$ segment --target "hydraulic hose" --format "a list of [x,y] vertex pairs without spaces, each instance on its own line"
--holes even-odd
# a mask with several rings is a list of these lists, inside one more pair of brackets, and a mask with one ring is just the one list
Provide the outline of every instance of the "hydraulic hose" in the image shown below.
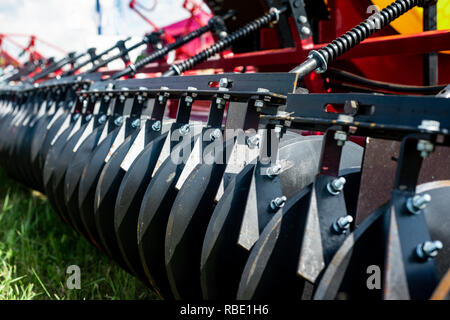
[[436,94],[436,93],[445,88],[445,85],[429,86],[415,86],[398,84],[374,80],[370,79],[341,70],[330,68],[327,72],[331,79],[334,79],[346,81],[350,81],[354,83],[377,88],[381,89],[395,92],[418,93]]

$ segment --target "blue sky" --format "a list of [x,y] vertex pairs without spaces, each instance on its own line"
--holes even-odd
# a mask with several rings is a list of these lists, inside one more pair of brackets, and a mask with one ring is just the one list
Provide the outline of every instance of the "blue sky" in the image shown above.
[[[135,36],[137,41],[144,33],[153,30],[150,26],[128,7],[129,0],[100,0],[103,11],[103,26],[104,36],[98,37],[97,32],[98,15],[95,10],[95,0],[0,0],[0,33],[32,33],[59,46],[68,51],[76,50],[80,51],[93,46],[100,49],[109,47],[119,38],[130,36]],[[183,0],[158,0],[155,10],[151,12],[142,12],[160,27],[188,17],[189,13],[181,7]],[[38,50],[47,55],[59,55],[57,52],[45,46],[39,46]],[[151,7],[154,0],[138,0],[143,5]],[[12,53],[14,48],[9,48]]]

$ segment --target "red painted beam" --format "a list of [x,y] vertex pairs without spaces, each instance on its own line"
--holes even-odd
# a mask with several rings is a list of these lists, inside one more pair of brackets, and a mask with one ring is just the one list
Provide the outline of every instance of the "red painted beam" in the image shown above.
[[[439,30],[437,31],[431,31],[414,34],[379,37],[368,39],[358,45],[339,58],[346,59],[368,57],[404,54],[418,54],[450,50],[450,30]],[[300,63],[307,57],[307,53],[313,49],[319,49],[327,44],[314,45],[310,45],[306,42],[301,46],[291,48],[253,52],[234,55],[215,59],[211,59],[197,66],[193,69],[220,69],[231,70],[237,66],[253,66],[258,67],[272,65],[296,65]],[[139,73],[150,73],[163,72],[167,71],[170,66],[166,64],[155,64],[143,69]],[[114,72],[110,71],[105,74],[111,74]]]
[[[432,52],[436,52],[450,50],[450,30],[438,30],[436,31],[429,31],[420,33],[403,35],[388,36],[371,38],[364,41],[340,57],[339,59],[346,59],[368,57],[404,54],[420,54]],[[313,49],[317,50],[325,46],[327,44],[322,44],[318,45],[314,45]]]

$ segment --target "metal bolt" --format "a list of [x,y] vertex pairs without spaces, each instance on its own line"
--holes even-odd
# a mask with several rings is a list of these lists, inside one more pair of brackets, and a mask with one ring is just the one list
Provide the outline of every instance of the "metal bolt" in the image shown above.
[[310,35],[311,31],[309,27],[305,26],[304,25],[301,29],[302,34],[306,35]]
[[437,240],[438,241],[427,241],[418,245],[416,248],[416,253],[418,258],[422,260],[428,260],[433,258],[437,256],[438,252],[443,248],[443,245],[441,241]]
[[217,98],[216,99],[216,106],[218,109],[222,109],[225,104],[225,100],[223,98],[219,97]]
[[353,217],[349,215],[346,215],[348,216],[338,218],[333,224],[333,230],[338,233],[341,234],[345,234],[350,227],[350,226],[353,221]]
[[188,124],[184,124],[183,126],[179,128],[179,133],[184,136],[185,135],[187,135],[190,131],[190,125]]
[[120,126],[123,122],[123,118],[124,117],[120,116],[118,117],[114,120],[114,124],[117,126]]
[[280,208],[284,207],[285,204],[287,200],[286,196],[280,196],[282,197],[278,197],[272,200],[271,200],[270,204],[270,208],[275,211],[279,209]]
[[110,100],[110,96],[109,95],[105,95],[104,100],[104,101],[109,102]]
[[141,120],[139,119],[135,119],[131,124],[132,128],[136,128],[140,126]]
[[259,146],[260,139],[259,135],[254,135],[252,136],[247,138],[247,145],[252,149]]
[[102,114],[104,115],[101,115],[98,119],[98,123],[100,124],[104,124],[106,121],[106,117],[107,119],[106,115]]
[[217,128],[211,132],[210,136],[210,140],[211,142],[216,140],[217,139],[221,137],[222,133],[223,132],[219,129]]
[[259,93],[267,93],[271,91],[265,88],[258,88],[257,91]]
[[120,95],[119,97],[119,101],[122,103],[125,101],[126,97],[124,95]]
[[221,78],[219,81],[219,87],[222,88],[228,88],[230,83],[230,81],[226,78]]
[[189,105],[190,104],[192,104],[193,100],[194,99],[190,96],[186,96],[185,98],[185,102]]
[[83,100],[83,107],[87,107],[88,103],[88,100],[84,99],[86,100]]
[[260,108],[264,107],[264,102],[260,100],[256,100],[254,105],[255,105],[256,108]]
[[86,121],[90,121],[92,117],[92,114],[87,114],[89,115],[86,115],[85,119]]
[[79,119],[78,118],[81,116],[79,115],[81,114],[77,113],[73,116],[73,120],[75,121]]
[[220,32],[219,33],[219,39],[223,39],[227,37],[228,33],[226,31],[222,31]]
[[343,189],[346,182],[346,180],[344,177],[340,177],[336,179],[335,179],[327,184],[327,188],[328,192],[332,195],[338,195]]
[[143,97],[140,95],[138,95],[137,97],[137,101],[140,105],[143,101]]
[[307,17],[302,15],[303,16],[299,16],[297,20],[298,20],[299,23],[304,24],[308,22],[308,21]]
[[348,123],[352,123],[354,121],[354,117],[349,115],[339,114],[337,120],[341,122]]
[[337,142],[338,147],[339,146],[343,146],[347,140],[348,138],[348,136],[346,132],[342,131],[336,131],[334,137],[334,138]]
[[187,90],[194,91],[198,89],[196,87],[188,86]]
[[421,195],[416,195],[407,199],[406,205],[408,210],[413,214],[417,214],[427,206],[427,204],[431,202],[431,196],[428,194],[425,194]]
[[161,129],[161,121],[157,120],[159,121],[157,121],[152,124],[152,130],[155,131],[160,131]]
[[420,126],[417,128],[421,129],[435,132],[440,130],[440,122],[433,120],[422,120],[422,122]]
[[112,83],[108,83],[107,88],[106,86],[106,90],[112,90],[114,88],[114,84]]
[[420,153],[421,151],[421,157],[425,158],[429,156],[430,153],[434,151],[434,144],[427,140],[419,140],[417,145],[417,149]]
[[[158,97],[158,102],[161,104],[163,104],[165,101],[166,96],[165,98],[166,93],[161,93]],[[165,86],[162,86],[160,89],[164,91],[165,90],[169,90],[169,88]]]
[[276,176],[280,174],[282,168],[280,164],[277,164],[271,167],[267,168],[266,173],[267,177],[272,179]]
[[276,134],[277,138],[281,138],[281,133],[283,129],[283,127],[279,125],[276,125],[274,131]]

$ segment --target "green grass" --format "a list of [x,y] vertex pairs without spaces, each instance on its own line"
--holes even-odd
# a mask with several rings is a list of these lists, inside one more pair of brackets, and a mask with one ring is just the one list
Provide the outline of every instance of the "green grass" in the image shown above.
[[[83,238],[79,236],[54,213],[46,201],[7,177],[4,172],[0,172],[0,300],[11,299],[157,299],[156,294],[142,284],[139,280],[125,272],[91,245]],[[79,265],[81,272],[81,290],[71,290],[66,287],[67,274],[66,270],[69,265]]]

